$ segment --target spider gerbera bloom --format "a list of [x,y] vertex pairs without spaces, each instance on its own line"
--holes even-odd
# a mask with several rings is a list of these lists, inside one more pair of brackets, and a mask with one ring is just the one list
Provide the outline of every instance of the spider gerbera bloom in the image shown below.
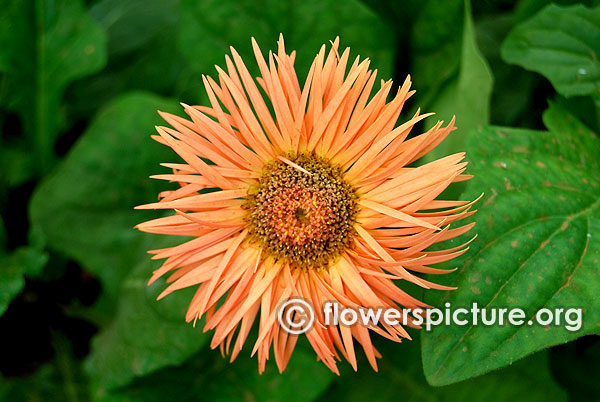
[[[174,210],[174,214],[137,225],[144,232],[193,237],[176,247],[151,251],[156,259],[166,259],[150,280],[150,284],[167,273],[169,285],[159,297],[189,286],[197,288],[186,315],[188,323],[205,316],[205,331],[214,330],[211,346],[231,355],[232,362],[240,352],[254,322],[258,320],[258,333],[251,355],[258,354],[259,371],[263,371],[271,349],[280,372],[286,368],[299,336],[289,333],[277,322],[278,306],[290,298],[299,297],[317,307],[333,299],[343,307],[383,307],[408,308],[429,307],[397,287],[405,280],[428,289],[449,289],[424,279],[416,273],[434,274],[447,272],[429,266],[452,258],[466,251],[464,246],[441,251],[425,251],[431,245],[466,233],[472,225],[449,228],[452,223],[473,214],[467,201],[435,200],[449,184],[467,179],[463,152],[417,167],[407,167],[439,144],[454,128],[454,120],[444,126],[441,121],[424,133],[408,138],[415,124],[430,115],[418,112],[408,121],[396,124],[405,103],[413,93],[409,76],[389,102],[392,81],[381,81],[380,89],[373,94],[377,72],[369,69],[369,59],[349,61],[349,48],[339,53],[337,38],[328,54],[324,44],[312,64],[305,83],[301,86],[294,69],[295,52],[287,54],[281,36],[276,55],[270,52],[266,61],[256,42],[252,42],[261,77],[253,79],[238,53],[231,47],[232,57],[226,56],[226,71],[217,66],[218,80],[202,77],[211,106],[184,106],[188,119],[160,112],[171,127],[157,127],[156,140],[172,148],[186,163],[164,163],[174,172],[151,177],[179,183],[180,188],[162,193],[158,202],[137,208]],[[323,312],[316,308],[316,324],[305,333],[319,360],[337,374],[336,362],[343,357],[356,369],[355,342],[361,345],[374,370],[378,354],[370,340],[371,331],[398,342],[410,336],[401,325],[351,326],[325,326]]]

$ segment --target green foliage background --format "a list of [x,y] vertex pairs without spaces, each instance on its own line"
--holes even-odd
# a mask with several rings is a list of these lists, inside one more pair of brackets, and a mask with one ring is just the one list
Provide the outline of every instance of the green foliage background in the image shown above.
[[[327,401],[600,401],[600,112],[600,5],[598,1],[485,0],[469,3],[462,0],[304,0],[2,0],[0,16],[0,401]],[[154,301],[164,284],[145,285],[156,265],[144,251],[171,245],[175,240],[132,231],[134,225],[155,215],[149,211],[133,211],[133,206],[153,200],[166,185],[146,178],[162,171],[159,162],[173,161],[174,154],[148,138],[160,120],[156,109],[182,114],[178,102],[205,103],[201,74],[213,75],[232,44],[256,74],[249,38],[255,37],[264,50],[274,49],[280,31],[285,35],[287,48],[297,50],[296,68],[302,80],[318,48],[338,36],[355,54],[370,58],[380,77],[400,82],[410,73],[417,91],[406,114],[420,107],[446,120],[456,114],[459,129],[426,160],[465,150],[474,179],[448,193],[469,200],[485,192],[475,216],[477,237],[468,252],[445,266],[459,270],[436,281],[459,287],[455,292],[413,291],[438,307],[449,300],[454,306],[520,307],[531,317],[542,307],[582,307],[584,326],[574,333],[560,327],[440,326],[429,332],[411,331],[414,341],[397,344],[376,338],[375,344],[383,356],[376,374],[361,356],[358,374],[342,362],[342,376],[332,375],[316,358],[308,344],[300,342],[287,371],[281,376],[272,363],[261,377],[255,360],[243,353],[233,365],[208,347],[209,335],[182,320],[190,293],[179,292],[160,302]]]

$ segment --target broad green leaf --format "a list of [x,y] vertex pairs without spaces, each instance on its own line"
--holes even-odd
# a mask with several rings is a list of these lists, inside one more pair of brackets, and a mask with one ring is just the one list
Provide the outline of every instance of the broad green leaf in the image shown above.
[[[519,0],[516,5],[514,10],[515,18],[516,22],[521,22],[531,17],[550,3],[546,0]],[[594,7],[600,4],[600,0],[580,0],[576,3],[582,4],[589,7]],[[572,5],[575,3],[573,0],[553,0],[552,3],[563,6]]]
[[[164,367],[180,364],[200,349],[206,343],[208,336],[202,333],[202,324],[194,327],[184,321],[187,305],[192,297],[194,289],[176,292],[163,300],[156,301],[157,296],[165,287],[164,281],[158,281],[150,287],[147,286],[151,265],[148,261],[142,261],[122,283],[117,311],[112,323],[94,338],[90,357],[87,362],[87,370],[91,377],[96,388],[95,393],[101,394],[112,388],[124,385],[136,377],[140,377]],[[165,246],[163,238],[161,244],[155,243],[155,247]]]
[[0,249],[0,316],[5,312],[11,300],[21,292],[25,285],[24,275],[33,277],[40,274],[48,259],[48,254],[31,247],[21,247],[11,254],[3,255]]
[[180,39],[181,50],[188,60],[193,71],[197,74],[214,74],[214,64],[224,66],[224,56],[229,53],[229,46],[234,46],[242,56],[251,71],[257,72],[255,58],[252,51],[250,39],[254,36],[265,54],[269,50],[277,50],[277,41],[280,33],[284,34],[287,51],[297,50],[295,66],[301,82],[307,74],[312,61],[322,45],[339,36],[342,49],[348,45],[352,51],[352,58],[359,54],[372,60],[372,67],[379,69],[380,77],[387,80],[391,77],[393,58],[394,36],[392,29],[365,5],[356,0],[350,0],[341,2],[333,0],[308,0],[300,2],[283,2],[275,0],[256,1],[252,0],[209,0],[203,1],[183,0]]
[[241,355],[235,362],[231,363],[221,357],[218,351],[206,351],[181,366],[162,370],[156,373],[135,381],[128,387],[108,393],[95,394],[95,401],[128,402],[148,402],[169,400],[176,396],[177,401],[181,402],[203,400],[214,402],[273,401],[308,402],[313,400],[325,390],[335,377],[322,363],[317,362],[313,351],[303,347],[299,343],[285,372],[281,375],[273,362],[268,363],[265,371],[261,376],[258,372],[256,359]]
[[184,321],[185,305],[192,296],[183,291],[161,302],[155,301],[162,283],[147,289],[146,284],[153,266],[145,250],[165,247],[178,239],[143,234],[133,229],[134,224],[157,216],[154,212],[147,214],[134,211],[133,207],[156,198],[161,189],[161,184],[146,177],[153,172],[160,171],[159,162],[172,160],[174,153],[150,138],[154,125],[162,123],[155,110],[175,112],[179,109],[175,102],[152,95],[137,93],[123,96],[103,109],[54,174],[41,184],[33,198],[30,209],[32,222],[44,232],[49,248],[59,251],[74,259],[101,279],[104,296],[117,303],[114,319],[94,340],[88,367],[95,385],[100,389],[123,385],[137,376],[141,376],[165,366],[179,363],[198,350],[205,340],[200,329],[194,329]]
[[511,366],[483,376],[456,384],[442,387],[433,387],[428,384],[423,374],[418,339],[398,345],[385,340],[379,348],[383,356],[379,361],[379,369],[377,373],[373,372],[367,367],[357,373],[346,371],[319,400],[324,402],[331,400],[341,400],[351,402],[367,401],[380,402],[395,402],[399,400],[414,402],[510,402],[524,400],[531,402],[544,402],[548,401],[567,402],[566,393],[553,381],[548,365],[548,356],[546,352],[541,352],[527,358]]
[[49,247],[74,259],[99,278],[103,286],[104,295],[114,300],[118,295],[121,282],[138,262],[147,260],[146,250],[152,248],[153,237],[140,233],[132,228],[138,223],[156,217],[155,213],[148,214],[133,210],[134,206],[152,201],[163,188],[157,180],[149,180],[147,176],[161,171],[159,162],[172,160],[175,154],[150,138],[156,124],[162,124],[156,110],[175,112],[179,110],[176,102],[148,94],[136,93],[122,96],[101,110],[86,132],[53,174],[40,184],[34,194],[30,206],[30,215],[32,224],[39,227],[45,236]]
[[455,116],[458,129],[443,142],[425,157],[425,161],[431,161],[450,154],[464,150],[465,136],[473,129],[489,123],[489,109],[493,78],[486,61],[481,55],[477,46],[469,2],[465,2],[461,52],[460,56],[460,68],[458,76],[436,95],[433,104],[429,107],[430,111],[435,112],[437,116],[431,121],[440,120],[448,122]]
[[29,137],[31,149],[35,155],[39,174],[44,174],[54,160],[54,142],[61,125],[61,100],[64,89],[75,80],[102,68],[105,63],[105,36],[101,28],[90,19],[80,0],[9,0],[0,7],[0,104],[19,113],[26,133]]
[[[444,385],[470,378],[509,364],[540,349],[567,342],[587,334],[600,334],[600,275],[598,270],[600,255],[600,139],[577,120],[554,104],[543,114],[549,132],[497,127],[490,127],[474,131],[467,138],[467,152],[474,178],[470,180],[463,198],[472,200],[484,191],[486,197],[480,201],[475,216],[477,237],[467,252],[446,266],[459,267],[458,271],[447,276],[434,278],[437,282],[457,286],[458,290],[444,293],[442,297],[432,297],[431,304],[442,307],[447,300],[454,309],[462,307],[470,309],[475,301],[480,308],[522,308],[527,318],[523,326],[500,325],[484,326],[464,325],[438,326],[430,333],[422,334],[424,369],[430,384]],[[582,328],[577,328],[577,317],[571,312],[571,330],[566,329],[568,322],[563,313],[561,325],[527,325],[541,308],[554,309],[583,308]],[[450,243],[456,245],[469,237],[463,237]]]
[[600,102],[600,63],[597,58],[600,53],[600,7],[590,9],[582,5],[567,6],[563,7],[551,4],[531,18],[517,26],[506,39],[502,46],[502,56],[506,62],[516,64],[530,70],[538,72],[548,78],[559,93],[564,96],[593,95],[597,103]]

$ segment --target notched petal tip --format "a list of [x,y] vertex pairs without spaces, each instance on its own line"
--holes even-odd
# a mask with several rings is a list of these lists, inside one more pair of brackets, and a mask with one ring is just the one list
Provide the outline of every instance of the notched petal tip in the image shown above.
[[188,110],[193,110],[193,107],[183,102],[180,102],[180,104],[185,110],[187,114]]

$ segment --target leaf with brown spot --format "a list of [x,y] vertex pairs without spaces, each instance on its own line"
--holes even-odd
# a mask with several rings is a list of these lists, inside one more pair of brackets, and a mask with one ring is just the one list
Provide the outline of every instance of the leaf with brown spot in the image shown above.
[[[557,105],[552,105],[544,114],[544,121],[550,132],[490,127],[471,132],[467,141],[467,153],[474,179],[469,182],[464,199],[471,199],[484,192],[486,196],[473,219],[480,223],[475,228],[479,235],[467,252],[444,268],[459,267],[457,274],[435,279],[445,285],[457,286],[458,290],[433,297],[428,302],[438,307],[449,301],[454,309],[461,307],[470,308],[474,302],[485,308],[522,308],[528,321],[542,308],[583,308],[583,326],[577,331],[565,330],[565,316],[561,317],[564,325],[480,326],[438,326],[430,333],[424,333],[422,350],[425,374],[432,385],[444,385],[470,378],[507,365],[540,349],[570,341],[587,334],[600,334],[600,273],[597,263],[600,253],[600,139],[580,122]],[[529,151],[516,153],[514,147]],[[576,321],[575,313],[571,313],[570,319]],[[457,245],[467,238],[458,238]]]

